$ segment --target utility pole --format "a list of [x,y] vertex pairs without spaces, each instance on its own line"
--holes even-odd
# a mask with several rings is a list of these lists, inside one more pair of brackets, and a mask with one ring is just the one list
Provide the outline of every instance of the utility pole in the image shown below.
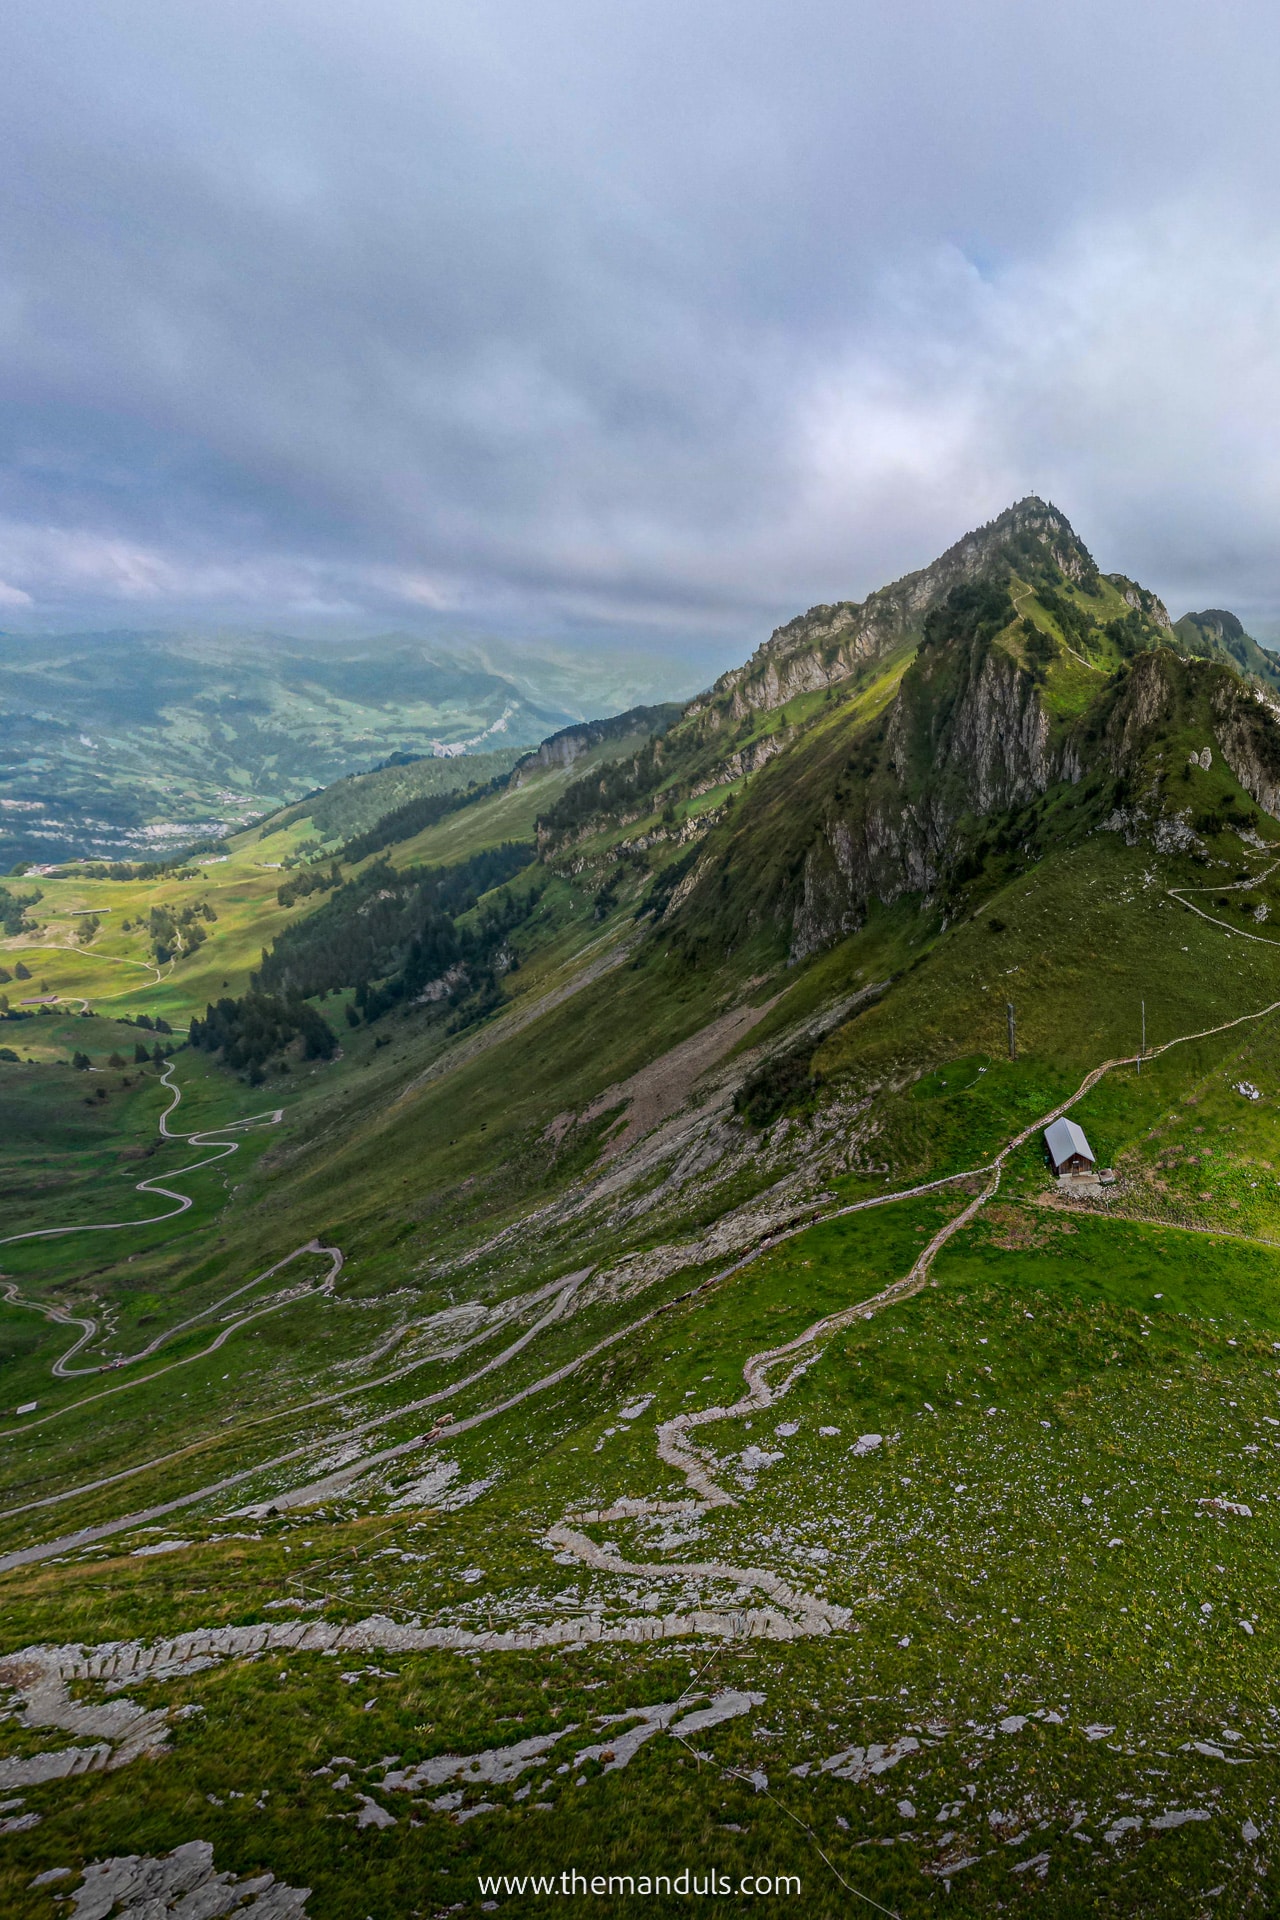
[[1137,1069],[1139,1073],[1143,1057],[1145,1056],[1145,1000],[1141,1001],[1141,1042]]
[[1012,1061],[1016,1059],[1016,1017],[1013,1002],[1007,1002],[1007,1009],[1008,1045],[1009,1059]]

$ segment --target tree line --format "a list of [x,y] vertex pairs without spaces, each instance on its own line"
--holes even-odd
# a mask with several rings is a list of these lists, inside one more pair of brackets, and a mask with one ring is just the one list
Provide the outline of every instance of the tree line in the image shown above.
[[473,1019],[498,1002],[500,974],[511,964],[505,952],[509,935],[533,910],[542,889],[500,892],[474,913],[481,900],[529,866],[534,850],[528,843],[504,843],[450,867],[395,869],[382,859],[338,887],[317,911],[278,935],[242,997],[221,999],[190,1025],[190,1044],[221,1054],[226,1064],[258,1082],[267,1064],[300,1038],[305,1058],[330,1058],[338,1043],[331,1027],[312,1001],[333,991],[356,990],[346,1017],[351,1024],[372,1023],[398,1004],[429,997],[444,1006],[465,1000]]

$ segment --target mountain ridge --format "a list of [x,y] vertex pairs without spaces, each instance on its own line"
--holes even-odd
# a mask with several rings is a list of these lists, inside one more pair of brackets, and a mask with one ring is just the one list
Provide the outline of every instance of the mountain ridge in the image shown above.
[[865,661],[879,659],[919,634],[926,612],[955,585],[991,570],[995,556],[1013,555],[1021,535],[1034,537],[1069,579],[1094,576],[1098,569],[1058,509],[1032,495],[1012,505],[988,523],[961,536],[934,561],[873,592],[864,601],[815,606],[776,629],[747,662],[721,676],[703,699],[709,703],[729,693],[739,714],[748,707],[778,705],[798,693],[819,690],[853,674]]
[[[755,901],[729,940],[780,916],[791,923],[791,959],[802,958],[861,926],[871,898],[888,906],[905,893],[933,897],[944,874],[971,863],[987,817],[1029,809],[1056,787],[1077,788],[1091,775],[1092,824],[1112,814],[1137,716],[1156,698],[1168,711],[1197,708],[1203,738],[1213,739],[1255,800],[1269,795],[1271,738],[1240,675],[1248,668],[1211,635],[1191,652],[1158,596],[1123,574],[1102,575],[1061,511],[1032,497],[953,545],[938,561],[855,606],[819,608],[779,629],[743,667],[725,675],[632,764],[630,782],[620,768],[569,790],[538,826],[543,859],[581,859],[594,834],[626,834],[660,805],[723,791],[722,801],[682,827],[681,840],[705,839],[707,852],[691,857],[662,910],[677,941],[725,915],[723,903],[754,891]],[[665,833],[661,820],[647,826],[647,845]]]

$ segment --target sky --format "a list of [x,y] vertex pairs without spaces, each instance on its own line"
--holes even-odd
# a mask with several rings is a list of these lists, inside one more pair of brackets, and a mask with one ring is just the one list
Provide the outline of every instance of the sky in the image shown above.
[[0,628],[232,623],[290,629],[466,628],[732,661],[809,604],[864,596],[1031,491],[1060,505],[1105,568],[1130,572],[1181,610],[1226,605],[1264,638],[1280,629],[1280,14],[1255,0],[1077,0],[1063,9],[1003,0],[571,0],[199,0],[43,0],[0,21]]

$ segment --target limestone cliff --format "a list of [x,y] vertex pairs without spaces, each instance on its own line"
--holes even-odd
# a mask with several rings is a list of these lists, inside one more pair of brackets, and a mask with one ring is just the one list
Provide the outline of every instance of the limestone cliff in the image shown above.
[[744,665],[723,675],[709,692],[690,705],[691,713],[727,704],[736,718],[754,710],[773,709],[801,693],[819,691],[850,678],[865,662],[884,658],[919,640],[926,615],[960,583],[1003,574],[1029,556],[1039,568],[1048,562],[1075,584],[1097,576],[1094,562],[1059,510],[1032,496],[1010,508],[987,525],[965,535],[933,563],[871,594],[865,601],[816,606],[776,630]]
[[872,898],[891,904],[904,894],[933,895],[973,821],[1028,805],[1056,781],[1079,779],[1081,757],[1073,736],[1060,733],[1056,740],[1033,677],[1002,649],[978,637],[918,661],[905,678],[887,724],[876,773],[846,803],[830,808],[805,858],[802,885],[791,927],[791,956],[797,960],[861,925]]

